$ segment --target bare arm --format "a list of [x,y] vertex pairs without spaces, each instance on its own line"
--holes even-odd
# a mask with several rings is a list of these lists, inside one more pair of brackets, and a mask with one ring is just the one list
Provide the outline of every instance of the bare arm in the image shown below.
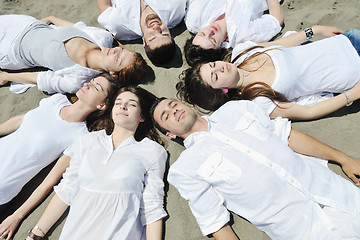
[[283,25],[284,21],[284,19],[283,12],[279,3],[278,0],[268,0],[269,11],[270,15],[271,15],[276,18],[279,22],[280,26]]
[[28,83],[35,84],[37,83],[37,79],[38,73],[36,72],[29,72],[15,73],[1,72],[0,75],[0,86],[6,84],[7,82],[11,82]]
[[160,219],[150,224],[146,225],[146,239],[151,240],[161,240],[162,238],[162,219]]
[[292,129],[289,138],[289,147],[296,152],[301,154],[318,157],[330,160],[335,162],[341,165],[342,169],[347,176],[358,186],[360,186],[359,178],[360,174],[360,160],[353,158],[342,152],[333,148],[318,140],[302,132]]
[[39,21],[42,21],[46,23],[47,24],[54,24],[54,25],[59,27],[64,26],[72,26],[75,24],[71,22],[54,16],[49,16],[44,18],[43,18]]
[[100,13],[100,14],[104,11],[109,7],[111,7],[111,3],[110,0],[97,0],[97,3],[98,9]]
[[[347,105],[347,100],[345,94],[339,94],[339,95],[312,105],[306,106],[299,105],[295,103],[278,103],[279,107],[276,107],[270,115],[271,118],[275,118],[279,116],[284,117],[291,119],[302,120],[309,120],[319,118],[335,111]],[[358,100],[360,97],[360,85],[359,83],[347,92],[351,102]]]
[[[64,213],[68,206],[59,198],[57,194],[55,194],[36,225],[37,226],[42,230],[36,229],[32,229],[33,233],[39,236],[44,236],[44,232],[46,234],[49,230],[56,222],[62,215]],[[29,237],[27,237],[26,240],[33,240]]]
[[[258,45],[266,47],[274,45],[279,45],[285,47],[291,47],[300,45],[302,43],[307,40],[306,36],[305,31],[301,31],[294,34],[290,35],[286,37],[280,38],[274,41],[258,43]],[[337,35],[342,33],[345,32],[335,27],[316,25],[312,27],[312,28],[314,35],[321,35],[325,37],[329,37]]]
[[20,126],[22,122],[23,118],[25,114],[21,115],[18,116],[14,117],[13,117],[1,124],[0,125],[0,136],[8,135],[8,134],[12,133],[17,130]]
[[231,227],[227,224],[221,228],[221,229],[216,232],[212,234],[215,240],[238,240],[238,238],[235,234]]
[[8,239],[10,239],[21,220],[36,206],[37,206],[50,191],[54,185],[58,182],[64,172],[69,165],[70,157],[63,155],[57,162],[47,176],[43,181],[35,190],[27,200],[11,215],[6,218],[0,225],[0,234],[7,232],[8,236]]

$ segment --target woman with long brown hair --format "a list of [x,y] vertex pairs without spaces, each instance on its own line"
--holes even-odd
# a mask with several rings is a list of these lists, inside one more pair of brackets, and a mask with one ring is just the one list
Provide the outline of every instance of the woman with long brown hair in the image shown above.
[[[18,70],[35,67],[46,67],[49,71],[37,72],[11,73],[5,72],[0,72],[0,86],[9,82],[18,82],[38,85],[39,90],[51,93],[74,93],[81,87],[83,83],[88,81],[102,72],[107,72],[124,84],[137,84],[141,78],[150,68],[140,54],[126,49],[121,46],[113,47],[113,42],[117,43],[109,32],[95,27],[89,27],[81,22],[74,24],[65,20],[52,16],[44,18],[40,21],[30,16],[22,15],[0,15],[0,22],[0,44],[0,68],[10,70]],[[21,85],[11,87],[15,92],[17,87],[20,88],[18,92],[24,91]]]
[[[251,41],[237,46],[233,50],[230,63],[229,58],[222,61],[203,63],[185,71],[182,81],[177,84],[178,93],[185,101],[209,110],[215,110],[227,101],[235,99],[253,100],[260,104],[269,115],[274,118],[280,116],[295,119],[313,119],[323,116],[351,103],[360,97],[360,86],[356,85],[360,79],[360,59],[358,54],[359,50],[360,35],[358,30],[352,29],[341,35],[333,36],[343,32],[337,28],[321,26],[313,27],[273,42],[256,44]],[[301,106],[292,102],[301,97],[317,94],[324,91],[335,93],[344,93],[337,96],[310,106]],[[305,40],[310,38],[315,34],[321,34],[330,38],[300,46],[296,46]]]
[[62,214],[70,205],[70,210],[65,224],[59,239],[115,239],[160,240],[162,236],[162,218],[167,215],[163,208],[164,188],[163,177],[167,155],[165,150],[161,145],[162,141],[152,123],[150,115],[150,107],[157,97],[140,87],[127,87],[120,90],[110,110],[104,113],[107,117],[102,120],[105,130],[93,132],[78,139],[64,154],[70,158],[70,166],[66,171],[62,180],[55,188],[55,194],[36,226],[30,232],[27,239],[41,239]]

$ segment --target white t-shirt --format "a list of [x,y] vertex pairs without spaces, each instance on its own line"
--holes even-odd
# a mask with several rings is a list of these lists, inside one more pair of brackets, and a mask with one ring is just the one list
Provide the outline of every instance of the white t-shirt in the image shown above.
[[[105,28],[109,30],[118,40],[131,40],[139,38],[143,36],[140,26],[140,0],[111,0],[111,7],[108,8],[101,13],[98,18],[98,22]],[[170,29],[179,24],[183,18],[185,14],[186,0],[168,0],[164,1],[158,0],[146,0],[146,2],[167,26]]]
[[[182,197],[188,201],[190,208],[198,223],[203,235],[210,234],[217,231],[229,221],[229,210],[247,219],[259,229],[269,235],[270,239],[294,240],[341,239],[345,237],[359,237],[360,215],[360,190],[351,183],[315,161],[306,161],[288,147],[287,140],[290,129],[290,121],[280,118],[270,120],[268,115],[256,104],[250,101],[232,101],[225,104],[206,119],[209,124],[208,131],[194,133],[187,137],[184,142],[186,148],[175,163],[171,165],[168,176],[168,181],[177,188]],[[328,214],[328,210],[334,214]]]
[[[275,79],[271,87],[275,90],[285,95],[291,102],[300,97],[316,94],[322,92],[340,93],[353,87],[360,79],[360,58],[355,49],[347,37],[343,35],[337,36],[323,39],[309,44],[287,48],[276,46],[269,47],[275,49],[266,52],[271,58],[274,64],[276,73]],[[262,97],[255,99],[255,102],[261,104],[266,112],[270,114],[276,106],[271,100]],[[241,51],[252,46],[256,46],[256,44],[251,42],[237,45],[234,49],[232,59],[234,59]],[[235,64],[239,65],[245,57],[257,52],[266,50],[270,48],[259,48],[251,52],[247,55],[236,60]]]
[[264,11],[268,9],[267,0],[219,0],[190,0],[188,6],[185,17],[185,23],[189,31],[195,34],[205,27],[209,25],[217,19],[221,14],[225,13],[229,43],[227,44],[223,44],[224,47],[233,47],[242,42],[250,40],[256,42],[261,42],[270,40],[273,37],[282,29],[277,19],[268,14],[263,14]]
[[113,150],[112,138],[103,130],[85,135],[76,141],[64,154],[71,157],[70,165],[64,174],[62,180],[59,185],[55,187],[55,192],[65,203],[70,205],[70,211],[59,239],[132,239],[145,240],[145,225],[156,221],[167,215],[163,208],[164,188],[163,178],[167,156],[165,149],[157,143],[146,138],[139,142],[132,137],[125,140],[117,149]]
[[61,108],[71,104],[65,95],[60,94],[56,94],[48,98],[41,100],[39,107],[26,113],[20,126],[16,131],[0,139],[0,154],[1,158],[0,177],[0,205],[9,201],[18,194],[24,185],[42,169],[59,157],[65,149],[73,143],[75,139],[88,132],[85,122],[76,123],[64,121],[59,114]]

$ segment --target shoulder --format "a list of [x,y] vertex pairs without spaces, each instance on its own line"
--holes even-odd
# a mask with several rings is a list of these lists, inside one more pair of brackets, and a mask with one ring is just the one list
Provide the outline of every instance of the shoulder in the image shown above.
[[142,147],[140,148],[144,148],[148,151],[152,152],[156,154],[157,153],[159,154],[166,153],[166,151],[164,147],[158,143],[154,141],[149,139],[150,138],[145,137],[145,138],[138,142],[137,143],[137,144]]

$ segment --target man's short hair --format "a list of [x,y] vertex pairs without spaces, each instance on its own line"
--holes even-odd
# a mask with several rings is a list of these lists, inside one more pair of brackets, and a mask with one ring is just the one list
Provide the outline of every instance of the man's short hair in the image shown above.
[[152,49],[147,45],[146,40],[145,43],[145,50],[146,54],[151,62],[156,66],[159,65],[164,64],[168,62],[173,59],[174,56],[176,51],[175,43],[173,38],[171,38],[171,42],[167,44],[165,44],[159,47]]
[[158,104],[162,101],[168,99],[164,97],[160,97],[162,98],[157,98],[153,103],[150,109],[150,113],[153,124],[162,134],[166,135],[167,131],[168,133],[169,131],[163,128],[155,121],[154,114],[155,109]]

